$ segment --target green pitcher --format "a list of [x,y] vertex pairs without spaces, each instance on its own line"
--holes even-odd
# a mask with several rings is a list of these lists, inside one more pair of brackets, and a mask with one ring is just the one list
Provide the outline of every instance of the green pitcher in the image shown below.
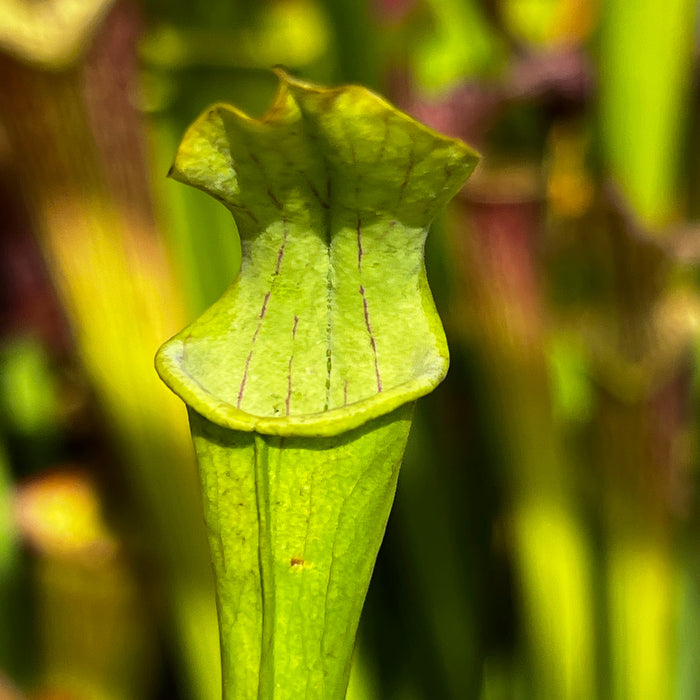
[[297,80],[278,70],[280,88],[271,108],[261,119],[254,119],[227,105],[214,105],[189,128],[169,174],[218,198],[232,212],[243,243],[240,275],[216,304],[159,350],[155,364],[164,382],[186,402],[201,476],[205,512],[215,570],[222,645],[223,693],[225,700],[340,699],[345,697],[356,630],[369,581],[394,496],[398,472],[411,423],[414,402],[442,381],[448,366],[447,344],[426,279],[423,255],[428,224],[461,187],[477,163],[478,155],[462,142],[442,136],[417,123],[368,90],[354,86],[327,89]]

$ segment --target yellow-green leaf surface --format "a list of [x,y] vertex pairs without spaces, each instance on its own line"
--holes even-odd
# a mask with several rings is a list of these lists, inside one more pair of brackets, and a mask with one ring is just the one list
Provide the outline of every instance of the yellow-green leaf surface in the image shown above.
[[423,249],[429,222],[462,185],[477,162],[477,155],[462,142],[440,136],[405,116],[373,93],[359,87],[323,88],[294,80],[280,71],[280,90],[269,112],[258,121],[225,104],[212,107],[191,126],[178,152],[171,175],[213,195],[231,210],[242,238],[242,264],[238,278],[218,302],[159,351],[156,365],[164,381],[188,404],[203,485],[206,516],[217,576],[226,698],[344,698],[357,622],[394,495],[396,479],[410,425],[413,402],[441,381],[449,364],[445,337],[426,282]]

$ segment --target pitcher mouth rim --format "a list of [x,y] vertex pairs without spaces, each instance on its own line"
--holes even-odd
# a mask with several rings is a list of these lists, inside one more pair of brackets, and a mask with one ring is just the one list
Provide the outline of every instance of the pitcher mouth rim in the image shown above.
[[353,403],[320,412],[280,416],[258,415],[247,412],[218,397],[199,383],[185,368],[182,363],[184,342],[176,336],[161,346],[156,355],[155,364],[156,370],[165,384],[193,410],[216,425],[236,431],[251,432],[267,435],[309,437],[327,437],[341,434],[358,427],[371,420],[384,415],[431,392],[444,378],[447,372],[449,361],[448,357],[440,355],[441,363],[436,363],[434,371],[423,373],[410,380],[378,392],[369,397]]

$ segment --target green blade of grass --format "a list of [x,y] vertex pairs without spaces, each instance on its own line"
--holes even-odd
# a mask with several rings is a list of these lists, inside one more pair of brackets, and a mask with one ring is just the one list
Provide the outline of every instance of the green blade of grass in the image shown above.
[[692,67],[693,45],[692,41],[696,3],[692,0],[671,0],[661,3],[654,0],[609,0],[604,6],[600,36],[598,66],[600,90],[599,115],[602,140],[610,175],[619,186],[638,217],[650,227],[665,225],[676,216],[678,207],[677,189],[682,153],[682,139]]

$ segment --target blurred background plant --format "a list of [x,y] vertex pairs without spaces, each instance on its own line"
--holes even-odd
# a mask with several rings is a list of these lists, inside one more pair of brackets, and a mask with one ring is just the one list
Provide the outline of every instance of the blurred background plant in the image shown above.
[[697,494],[699,409],[700,106],[696,2],[687,0],[212,0],[206,4],[159,0],[2,0],[0,12],[0,698],[118,699],[219,698],[217,629],[196,478],[184,411],[157,379],[151,361],[158,345],[216,299],[235,274],[240,253],[234,223],[216,201],[164,178],[186,126],[212,101],[230,101],[259,116],[276,91],[271,66],[282,63],[298,76],[325,83],[360,82],[381,92],[415,117],[480,149],[484,164],[429,237],[428,270],[453,351],[450,375],[437,392],[420,403],[395,505],[363,615],[350,699],[412,700],[420,698],[694,700],[700,697],[700,505]]

